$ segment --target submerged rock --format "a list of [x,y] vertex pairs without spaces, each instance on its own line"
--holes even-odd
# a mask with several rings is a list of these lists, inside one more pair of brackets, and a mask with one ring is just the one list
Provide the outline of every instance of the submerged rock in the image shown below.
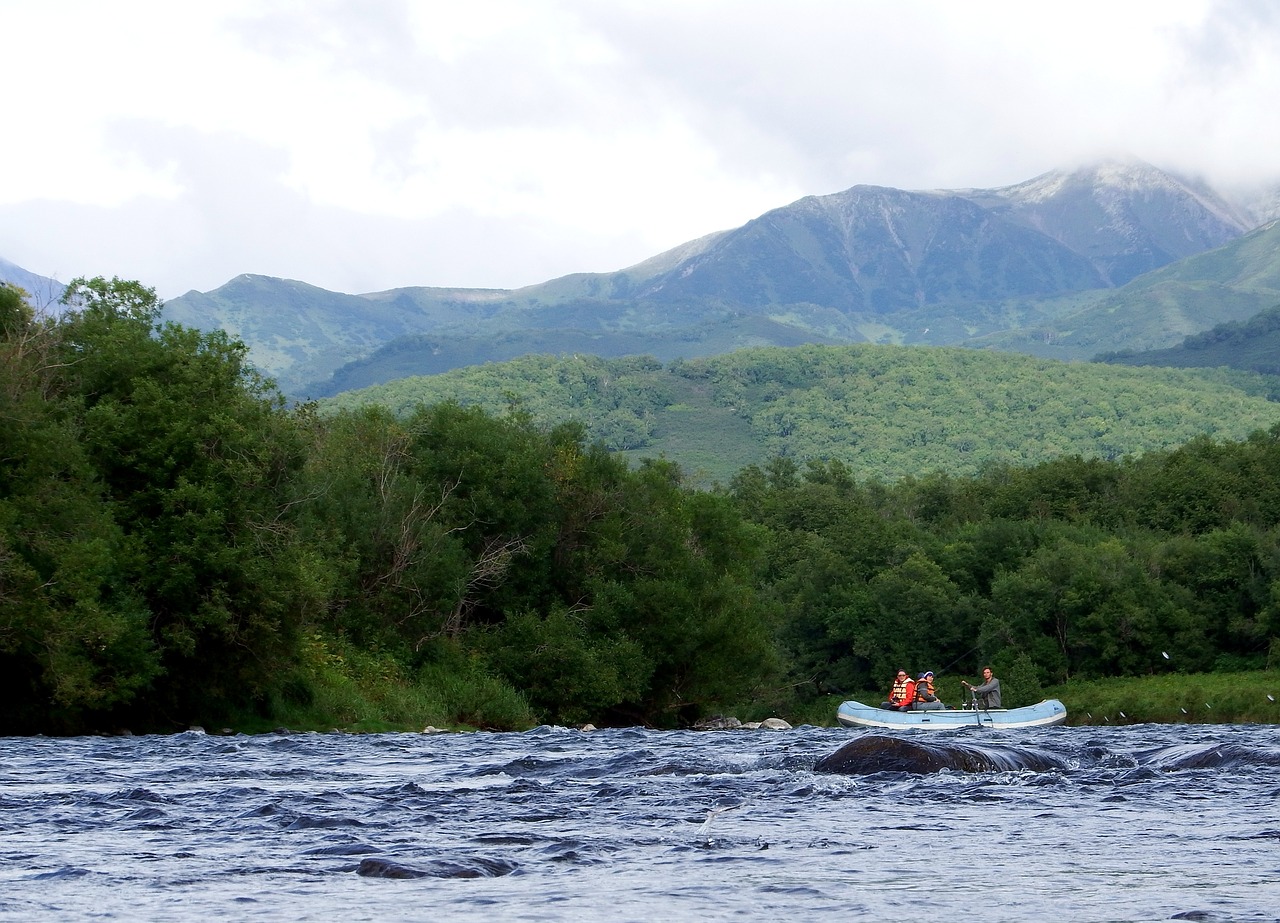
[[431,860],[420,866],[409,866],[388,859],[368,858],[362,860],[356,870],[357,875],[364,877],[399,879],[440,878],[483,878],[504,876],[516,870],[516,864],[507,860],[475,857],[462,860]]
[[1051,754],[1029,748],[982,744],[959,744],[951,742],[926,742],[906,737],[882,735],[865,735],[854,740],[815,764],[814,771],[841,774],[871,774],[881,772],[901,772],[924,774],[947,770],[970,772],[1015,771],[1020,770],[1043,771],[1064,768],[1065,762]]
[[793,726],[783,719],[775,717],[768,718],[758,722],[750,722],[744,723],[732,716],[714,716],[695,723],[692,729],[699,730],[734,730],[738,729],[753,730],[759,729],[782,730],[791,730]]
[[739,729],[743,727],[742,722],[734,716],[714,716],[709,718],[698,721],[693,725],[693,729],[698,730],[718,730]]

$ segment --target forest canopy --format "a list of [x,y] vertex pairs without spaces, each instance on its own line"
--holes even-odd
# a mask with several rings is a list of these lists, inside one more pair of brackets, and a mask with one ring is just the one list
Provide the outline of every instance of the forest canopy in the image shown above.
[[[991,457],[971,475],[928,463],[931,436],[920,442],[919,471],[885,480],[836,457],[773,454],[706,490],[671,460],[629,461],[575,420],[542,418],[529,397],[493,409],[448,399],[386,406],[293,407],[248,364],[242,343],[161,321],[155,292],[134,281],[73,279],[58,317],[36,313],[19,290],[0,285],[0,733],[177,730],[192,724],[250,726],[301,720],[351,727],[367,720],[469,727],[525,727],[538,722],[679,726],[730,708],[782,714],[830,691],[876,689],[903,663],[968,673],[994,662],[1015,701],[1063,679],[1273,667],[1280,646],[1280,427],[1269,422],[1232,437],[1259,407],[1224,392],[1215,425],[1173,447],[1115,456],[1067,452],[1042,460]],[[720,407],[855,406],[866,421],[959,399],[946,382],[963,363],[993,359],[996,379],[972,400],[1042,401],[1031,364],[1011,380],[999,356],[932,351],[905,365],[890,352],[798,349],[662,368],[649,359],[559,367],[529,359],[530,382],[579,392],[584,403],[624,391],[615,407],[669,406],[684,381]],[[1069,418],[1092,412],[1071,395],[1074,371],[1043,363]],[[1112,403],[1111,425],[1118,440],[1137,405]],[[1184,422],[1175,401],[1166,405],[1168,428]]]
[[1270,376],[1216,369],[1129,368],[1095,363],[1066,363],[1010,353],[953,348],[864,345],[746,349],[710,358],[662,363],[648,357],[537,356],[394,381],[320,401],[322,411],[375,404],[403,416],[418,406],[451,399],[499,414],[516,406],[545,422],[579,421],[589,438],[633,459],[664,456],[681,463],[688,472],[726,481],[741,468],[773,458],[840,460],[866,478],[894,479],[942,469],[954,475],[977,475],[989,464],[1033,464],[1067,455],[1112,459],[1175,447],[1203,434],[1234,441],[1280,420],[1277,405],[1268,399],[1278,386]]

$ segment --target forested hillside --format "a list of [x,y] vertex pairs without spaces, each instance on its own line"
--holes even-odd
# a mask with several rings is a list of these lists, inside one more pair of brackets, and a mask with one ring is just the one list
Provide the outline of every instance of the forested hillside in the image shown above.
[[1122,365],[1182,368],[1231,368],[1255,372],[1271,376],[1280,376],[1280,305],[1261,312],[1245,321],[1220,324],[1207,331],[1189,336],[1178,346],[1160,350],[1118,352],[1101,355],[1098,360]]
[[993,463],[1031,464],[1067,455],[1113,458],[1176,446],[1202,434],[1237,440],[1280,419],[1280,406],[1266,400],[1275,383],[1261,377],[1206,370],[1128,369],[1089,363],[1064,363],[1019,355],[963,349],[858,345],[854,346],[747,349],[714,358],[663,363],[647,358],[532,357],[403,380],[340,395],[320,403],[323,409],[377,405],[403,416],[420,405],[451,399],[498,413],[517,406],[542,421],[580,421],[589,437],[634,458],[666,456],[700,479],[725,479],[742,467],[776,456],[842,461],[861,477],[895,478],[938,470],[972,476]]
[[[98,279],[71,281],[65,315],[38,319],[17,289],[0,285],[0,651],[0,734],[236,728],[527,727],[539,722],[680,726],[724,710],[788,715],[826,692],[879,688],[900,665],[970,676],[993,663],[1014,706],[1069,678],[1271,669],[1280,661],[1280,424],[1239,439],[1201,437],[1135,458],[1062,457],[1034,464],[992,462],[972,478],[938,471],[880,481],[839,460],[800,462],[781,456],[738,470],[723,489],[696,490],[671,462],[631,466],[570,423],[547,422],[516,406],[497,415],[453,402],[419,406],[401,417],[372,405],[319,415],[312,406],[292,407],[248,367],[242,343],[159,321],[155,293],[135,282]],[[846,355],[771,355],[773,377],[814,388],[848,365]],[[722,367],[728,403],[770,381],[749,378],[753,363]],[[860,357],[878,377],[911,386],[884,353]],[[1008,402],[1024,401],[1030,376],[1009,383]],[[710,386],[715,376],[706,367],[679,380]]]

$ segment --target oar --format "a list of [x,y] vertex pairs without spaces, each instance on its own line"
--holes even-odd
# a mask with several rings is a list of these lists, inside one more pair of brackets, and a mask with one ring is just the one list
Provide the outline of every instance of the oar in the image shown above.
[[976,723],[981,727],[981,716],[979,709],[976,692],[966,683],[962,684],[969,688],[970,704],[975,716]]

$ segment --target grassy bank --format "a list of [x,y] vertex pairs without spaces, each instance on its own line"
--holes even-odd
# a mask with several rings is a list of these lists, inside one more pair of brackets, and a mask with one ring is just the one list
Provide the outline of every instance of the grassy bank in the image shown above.
[[[1164,674],[1155,676],[1075,681],[1041,690],[1041,697],[1060,699],[1068,709],[1068,726],[1151,723],[1280,724],[1280,670],[1219,674]],[[851,698],[870,703],[881,701],[885,692],[881,690],[829,696],[814,702],[786,718],[794,724],[834,727],[836,710],[843,699]],[[957,692],[948,698],[946,689],[941,691],[944,701],[957,703],[962,700]]]
[[305,646],[307,660],[260,713],[234,716],[228,729],[245,733],[260,733],[282,728],[296,731],[395,732],[419,732],[430,726],[443,730],[524,730],[539,723],[522,694],[481,668],[477,662],[460,651],[441,650],[441,659],[410,674],[392,654],[368,652],[333,638],[314,635]]
[[1280,724],[1280,671],[1257,671],[1231,674],[1165,674],[1153,676],[1074,682],[1046,689],[1044,695],[1062,700],[1068,709],[1068,723],[1074,725],[1097,725],[1147,723]]
[[[306,662],[260,713],[235,716],[229,729],[253,734],[274,730],[371,732],[420,731],[429,726],[450,730],[526,730],[539,722],[522,695],[461,651],[442,646],[436,661],[409,675],[391,654],[362,651],[333,638],[317,635],[308,640]],[[1023,694],[1006,683],[1006,704],[1028,704],[1041,698],[1058,698],[1068,707],[1068,725],[1107,725],[1149,723],[1280,724],[1280,670],[1235,673],[1182,674],[1076,681]],[[832,695],[777,713],[793,725],[834,726],[840,701],[851,698],[874,704],[883,698],[883,690]],[[965,695],[957,677],[940,681],[938,692],[945,703],[959,704]],[[770,717],[758,707],[744,706],[737,715],[744,721]]]

